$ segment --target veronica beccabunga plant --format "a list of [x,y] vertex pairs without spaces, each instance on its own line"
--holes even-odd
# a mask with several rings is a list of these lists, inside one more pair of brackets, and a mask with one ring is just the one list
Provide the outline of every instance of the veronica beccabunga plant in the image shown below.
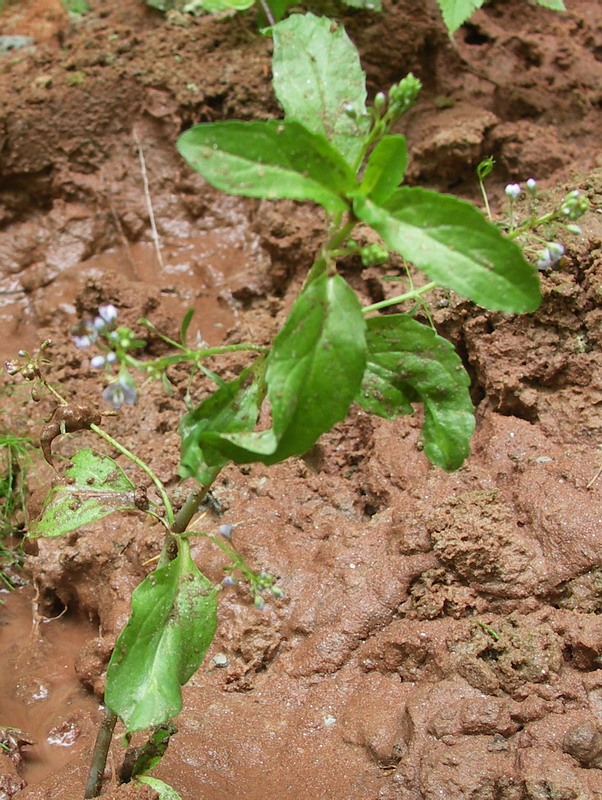
[[[414,412],[414,404],[423,403],[423,450],[431,462],[447,471],[458,468],[467,456],[474,423],[468,375],[450,343],[409,313],[379,314],[380,309],[410,301],[417,307],[425,293],[440,285],[488,308],[508,312],[531,312],[541,303],[537,269],[525,259],[520,248],[468,202],[423,188],[402,186],[407,162],[406,138],[392,128],[415,100],[421,83],[411,74],[367,104],[365,80],[357,52],[343,29],[331,20],[310,15],[294,15],[274,26],[273,83],[285,118],[253,122],[227,121],[197,125],[182,135],[176,143],[181,154],[209,183],[228,193],[251,197],[314,202],[324,208],[328,222],[325,240],[284,323],[269,348],[250,344],[193,347],[186,341],[191,313],[183,319],[179,342],[165,337],[174,353],[151,361],[139,357],[141,344],[129,328],[119,327],[117,308],[102,306],[98,318],[78,333],[80,346],[101,346],[93,365],[106,370],[110,383],[103,396],[114,408],[136,400],[133,373],[136,369],[167,383],[166,369],[181,362],[214,378],[218,388],[198,405],[189,408],[180,421],[182,478],[194,478],[198,485],[178,511],[153,471],[100,427],[100,413],[81,404],[70,404],[45,380],[38,355],[11,368],[50,389],[60,405],[42,435],[49,456],[52,439],[64,432],[89,428],[145,471],[156,487],[159,501],[151,502],[112,459],[82,449],[71,461],[64,480],[51,489],[42,514],[31,527],[31,536],[57,536],[119,509],[138,508],[161,520],[166,530],[165,544],[156,569],[133,591],[131,617],[118,639],[107,672],[105,699],[107,718],[99,736],[86,798],[99,794],[105,755],[117,716],[129,732],[160,727],[162,743],[169,739],[165,726],[181,709],[181,688],[200,665],[216,628],[217,592],[190,557],[189,536],[206,535],[188,527],[214,479],[228,462],[273,464],[306,452],[323,433],[345,418],[352,403],[390,420]],[[365,307],[336,265],[345,254],[359,251],[367,264],[383,264],[390,249],[426,274],[427,282],[400,295]],[[231,585],[241,578],[250,584],[257,607],[262,608],[264,594],[280,595],[271,575],[250,571],[230,541],[231,529],[210,537],[233,561],[224,584]],[[226,382],[204,368],[203,359],[234,350],[247,350],[251,362],[234,380]],[[383,243],[359,249],[352,234],[360,223],[378,233]],[[255,430],[260,411],[267,397],[271,418],[268,429]],[[132,774],[149,771],[146,760]]]

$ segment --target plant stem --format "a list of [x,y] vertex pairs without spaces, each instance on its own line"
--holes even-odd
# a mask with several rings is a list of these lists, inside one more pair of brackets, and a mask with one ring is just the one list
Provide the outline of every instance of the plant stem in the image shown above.
[[[241,351],[251,351],[263,354],[269,353],[269,348],[260,345],[244,344],[239,344],[235,345],[230,345],[218,346],[201,350],[187,350],[179,354],[173,356],[169,356],[151,361],[142,361],[128,354],[126,358],[128,365],[143,371],[150,371],[164,368],[173,365],[192,361],[197,364],[201,359],[225,353]],[[181,346],[174,344],[181,350]]]
[[[173,510],[162,483],[154,474],[147,465],[97,426],[91,426],[95,432],[118,449],[151,477],[161,493],[166,509],[170,516],[170,530],[165,538],[163,549],[158,564],[159,568],[169,561],[171,547],[177,539],[177,535],[184,532],[203,501],[221,469],[216,467],[212,472],[211,480],[191,491],[181,508],[174,517]],[[95,744],[84,797],[85,800],[99,796],[102,786],[102,780],[108,752],[117,718],[114,712],[106,706],[104,719],[99,730]]]
[[108,752],[117,718],[116,714],[106,706],[105,708],[104,718],[98,732],[94,747],[92,760],[89,771],[85,789],[84,799],[99,797],[102,786],[102,781]]
[[196,512],[208,493],[211,486],[222,468],[215,468],[213,476],[208,484],[202,485],[190,492],[186,500],[176,515],[173,524],[171,528],[172,532],[177,534],[185,531]]
[[155,485],[162,499],[165,509],[168,524],[171,528],[174,523],[174,515],[172,506],[163,484],[150,468],[150,467],[96,424],[91,424],[89,428],[110,444],[134,463],[148,475]]
[[438,286],[437,282],[430,282],[420,287],[412,290],[402,295],[387,299],[365,307],[362,310],[364,314],[394,305],[402,303],[409,300],[415,299]]

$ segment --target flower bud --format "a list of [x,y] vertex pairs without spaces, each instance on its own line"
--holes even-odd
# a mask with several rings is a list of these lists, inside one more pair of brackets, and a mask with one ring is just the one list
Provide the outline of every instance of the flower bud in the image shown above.
[[383,110],[386,104],[386,95],[382,92],[378,92],[374,98],[374,107],[380,112]]
[[520,186],[521,185],[517,183],[507,184],[504,191],[506,195],[512,200],[510,201],[516,200],[522,191]]
[[9,361],[11,360],[5,362],[5,368],[7,373],[11,376],[13,376],[21,372],[22,367],[15,361]]

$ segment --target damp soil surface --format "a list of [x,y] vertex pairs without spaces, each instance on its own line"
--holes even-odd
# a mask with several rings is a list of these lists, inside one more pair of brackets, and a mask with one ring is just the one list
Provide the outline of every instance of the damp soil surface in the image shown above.
[[[559,15],[519,0],[493,0],[450,40],[432,3],[397,0],[378,15],[346,10],[342,20],[359,48],[371,93],[414,71],[425,85],[420,100],[399,128],[408,136],[412,157],[408,180],[480,202],[473,171],[484,155],[495,156],[491,204],[500,210],[505,182],[538,178],[543,206],[576,187],[593,203],[580,237],[563,240],[568,252],[555,269],[542,274],[543,304],[537,312],[519,317],[487,312],[443,291],[429,296],[429,313],[439,331],[455,343],[471,376],[477,423],[470,459],[453,475],[429,466],[420,448],[420,414],[387,423],[356,408],[305,457],[274,466],[227,467],[217,481],[202,526],[210,533],[231,522],[234,542],[252,565],[277,575],[285,596],[258,610],[243,585],[222,591],[217,635],[203,666],[185,688],[179,729],[155,775],[173,785],[184,800],[289,798],[319,800],[593,800],[602,796],[602,309],[601,124],[602,34],[599,0],[567,0],[568,12]],[[225,197],[188,169],[174,149],[175,136],[195,122],[233,118],[264,119],[280,115],[270,84],[270,39],[257,34],[254,18],[166,17],[135,0],[91,0],[87,15],[70,17],[58,0],[5,0],[0,22],[0,352],[4,360],[51,337],[49,376],[71,400],[102,403],[103,376],[90,367],[90,353],[74,346],[70,328],[109,302],[144,340],[146,356],[166,352],[161,339],[135,323],[142,314],[173,338],[188,307],[197,309],[191,329],[210,343],[269,342],[291,305],[323,233],[323,217],[312,207]],[[149,571],[161,547],[161,529],[137,511],[109,517],[68,536],[29,543],[20,587],[0,605],[0,724],[19,731],[1,731],[0,798],[71,800],[82,797],[108,657],[127,616],[130,592]],[[210,391],[210,381],[172,370],[173,395],[155,383],[144,388],[138,404],[102,421],[108,432],[135,450],[178,497],[178,422],[187,390],[197,402]],[[35,438],[53,408],[3,377],[3,425]],[[340,268],[366,302],[379,301],[389,290],[377,273],[349,257]],[[116,736],[107,767],[106,798],[153,798],[154,791],[117,783],[124,747]],[[198,539],[193,558],[211,580],[221,582],[225,560],[209,541]],[[35,455],[30,471],[30,514],[34,516],[54,471]],[[82,446],[100,447],[90,432],[64,436],[52,444],[58,469]],[[153,246],[140,149],[162,250],[161,264]],[[246,364],[239,355],[208,366],[230,379]],[[123,463],[138,484],[147,480]]]

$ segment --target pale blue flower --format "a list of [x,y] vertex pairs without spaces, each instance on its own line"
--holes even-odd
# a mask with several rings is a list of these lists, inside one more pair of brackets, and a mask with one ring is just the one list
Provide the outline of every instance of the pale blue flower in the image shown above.
[[137,390],[130,376],[126,373],[119,376],[117,380],[110,383],[103,392],[103,399],[110,404],[117,410],[121,408],[123,404],[134,405],[137,400]]
[[520,184],[516,183],[506,185],[505,190],[505,194],[512,200],[516,200],[521,193],[521,189]]

